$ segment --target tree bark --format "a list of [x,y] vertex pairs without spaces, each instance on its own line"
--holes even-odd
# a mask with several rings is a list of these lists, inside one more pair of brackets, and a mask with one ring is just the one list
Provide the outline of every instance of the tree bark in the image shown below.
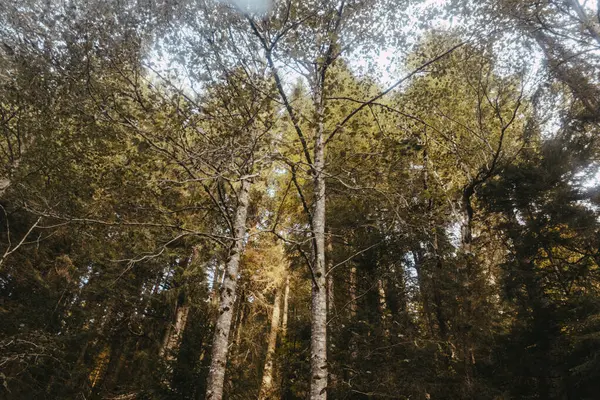
[[280,306],[281,300],[281,288],[277,288],[275,295],[272,314],[270,332],[267,341],[267,350],[263,372],[262,382],[259,396],[259,400],[266,400],[275,398],[273,383],[273,366],[279,328],[281,310]]
[[178,304],[176,311],[174,324],[171,324],[167,329],[160,354],[168,361],[172,360],[173,358],[172,354],[180,345],[184,330],[187,323],[189,312],[189,306],[185,304]]
[[383,331],[385,337],[389,337],[388,314],[388,309],[387,304],[386,293],[384,283],[382,279],[378,277],[377,281],[378,295],[378,309],[380,317],[380,321]]
[[312,218],[312,225],[314,238],[313,249],[313,271],[311,321],[311,363],[310,400],[327,400],[327,379],[328,375],[327,366],[327,304],[325,246],[325,212],[326,206],[325,192],[326,186],[324,172],[325,164],[324,153],[324,124],[323,120],[324,110],[323,103],[320,99],[317,111],[318,124],[315,136],[314,158],[312,168],[315,198],[314,208]]
[[211,303],[215,309],[218,307],[219,297],[219,288],[222,281],[223,276],[219,267],[219,263],[215,263],[212,285],[212,289],[210,293],[210,299]]
[[[435,306],[435,312],[441,339],[445,341],[448,339],[448,327],[446,317],[444,310],[445,305],[444,302],[442,290],[440,288],[440,282],[433,279],[432,283],[433,295],[433,299]],[[436,265],[437,275],[443,278],[443,267],[442,258],[440,254],[438,235],[436,231],[434,234],[433,247]]]
[[334,279],[333,274],[331,271],[333,268],[333,259],[332,254],[333,248],[332,243],[330,237],[327,243],[327,251],[329,255],[329,258],[327,262],[327,305],[328,315],[334,314],[333,313],[335,305],[334,288]]
[[473,389],[473,369],[474,359],[472,345],[472,339],[469,332],[463,327],[470,322],[473,316],[471,287],[473,279],[472,265],[474,260],[472,250],[472,224],[473,216],[472,197],[475,192],[475,183],[471,182],[464,188],[461,205],[462,218],[461,233],[461,248],[466,256],[465,260],[465,264],[461,272],[460,283],[464,289],[465,293],[462,300],[462,313],[463,322],[458,324],[458,334],[460,341],[465,378],[465,388],[468,395],[471,396]]
[[245,315],[245,306],[244,308],[245,296],[243,291],[241,297],[238,302],[238,312],[237,323],[235,327],[235,336],[234,347],[239,350],[241,343],[241,335],[243,330],[243,326]]
[[357,309],[357,304],[356,300],[357,294],[357,273],[356,266],[352,265],[350,269],[350,281],[349,285],[350,305],[350,318],[353,319],[356,317]]
[[284,294],[283,305],[283,314],[282,318],[281,335],[284,339],[287,335],[288,316],[289,302],[290,281],[290,277],[288,273],[285,282]]
[[432,337],[435,336],[433,324],[431,320],[431,310],[427,286],[425,280],[424,272],[422,268],[422,264],[423,256],[416,251],[413,251],[412,253],[414,261],[414,265],[417,276],[418,285],[419,287],[420,299],[422,304],[425,321],[427,327]]
[[[175,305],[174,319],[170,321],[166,331],[160,351],[159,355],[169,361],[173,360],[173,356],[177,351],[181,343],[184,331],[187,324],[190,308],[187,300],[187,296],[185,290],[185,284],[183,281],[183,272],[174,279],[175,287],[180,289]],[[183,260],[175,261],[185,271],[194,261],[198,254],[198,250],[194,247],[189,257]],[[159,280],[156,286],[160,286],[161,280]]]
[[219,310],[215,327],[210,368],[208,374],[206,400],[221,400],[223,396],[223,390],[228,351],[228,345],[233,313],[238,275],[239,262],[243,251],[246,228],[246,220],[249,203],[249,192],[252,182],[248,179],[242,179],[240,191],[238,195],[238,203],[235,215],[233,228],[233,241],[226,267],[225,276],[220,291],[220,297]]
[[461,203],[461,211],[462,215],[461,228],[461,246],[463,251],[467,254],[471,254],[472,250],[472,228],[473,210],[471,200],[474,193],[475,187],[474,183],[470,183],[463,189],[463,193]]

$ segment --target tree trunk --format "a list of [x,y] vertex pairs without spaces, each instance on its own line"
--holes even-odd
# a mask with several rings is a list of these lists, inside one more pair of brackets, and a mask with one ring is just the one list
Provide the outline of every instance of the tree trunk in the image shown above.
[[171,361],[173,358],[173,354],[179,347],[185,327],[187,323],[189,312],[189,306],[184,304],[178,304],[176,311],[174,324],[171,324],[167,329],[160,354],[165,357],[167,361]]
[[467,254],[471,254],[472,250],[472,228],[473,210],[471,202],[471,199],[474,193],[475,188],[473,183],[469,183],[463,190],[463,194],[461,204],[462,221],[461,222],[461,246],[463,251]]
[[212,348],[211,364],[208,372],[206,400],[221,400],[223,396],[223,390],[228,350],[229,335],[231,327],[238,275],[239,262],[243,250],[246,231],[246,219],[249,202],[249,191],[252,182],[248,179],[242,179],[240,191],[238,195],[238,203],[233,224],[233,241],[226,267],[226,273],[220,291],[220,297],[219,310],[216,323]]
[[315,198],[314,208],[312,218],[312,225],[314,238],[313,247],[313,271],[311,321],[311,363],[310,400],[325,400],[327,396],[327,379],[328,375],[327,366],[327,304],[325,246],[325,211],[326,207],[325,190],[326,186],[324,172],[325,164],[324,153],[324,142],[323,138],[324,126],[323,120],[324,110],[321,100],[317,110],[318,125],[315,137],[314,158],[312,169]]
[[333,267],[333,259],[332,255],[333,249],[331,238],[327,239],[327,251],[328,255],[327,268],[327,305],[328,315],[332,315],[334,310],[335,305],[334,300],[335,302],[334,291],[334,280],[332,271]]
[[261,400],[275,399],[275,391],[273,385],[273,364],[277,341],[277,337],[279,329],[280,316],[281,312],[280,304],[281,300],[281,288],[277,288],[274,299],[273,310],[271,321],[270,333],[267,340],[267,349],[259,398]]
[[282,321],[281,334],[282,338],[286,338],[287,334],[288,317],[289,301],[290,282],[290,278],[289,273],[286,277],[285,284],[283,304],[283,312]]
[[223,280],[223,276],[219,267],[219,263],[215,263],[213,278],[212,285],[212,289],[210,293],[210,297],[211,303],[215,309],[218,307],[219,297],[219,289],[220,285]]
[[418,285],[419,287],[420,299],[422,304],[425,321],[427,327],[432,337],[435,337],[434,328],[431,319],[431,309],[429,301],[429,297],[426,285],[425,280],[424,272],[422,268],[422,262],[423,256],[414,250],[412,253],[414,261],[414,265],[417,276]]
[[465,376],[465,389],[470,398],[472,394],[473,388],[473,361],[474,361],[471,335],[465,327],[469,324],[473,317],[472,302],[473,294],[471,290],[473,279],[473,273],[472,269],[473,265],[472,240],[472,222],[473,218],[472,197],[475,192],[475,184],[472,182],[464,188],[463,192],[461,208],[462,215],[461,238],[461,247],[466,257],[464,266],[459,277],[461,285],[464,291],[462,302],[462,320],[458,325],[458,330],[457,335],[461,338],[460,342]]
[[357,309],[357,304],[356,300],[357,294],[357,273],[356,266],[352,265],[350,269],[350,282],[349,286],[350,304],[350,316],[352,320],[356,317]]
[[[190,308],[187,300],[187,296],[185,291],[184,272],[181,272],[181,275],[174,277],[175,288],[179,288],[179,294],[176,300],[174,318],[167,327],[159,355],[169,361],[173,360],[175,354],[178,350],[181,343],[184,331],[187,324]],[[198,253],[197,249],[194,247],[189,257],[185,259],[177,261],[176,262],[185,272],[193,262]],[[160,280],[157,284],[160,285]]]
[[383,331],[385,337],[389,337],[388,314],[388,310],[384,283],[382,279],[378,277],[377,281],[378,295],[378,309],[380,317],[380,321]]
[[243,326],[245,315],[245,306],[244,308],[245,296],[243,292],[238,302],[238,312],[237,323],[235,327],[235,336],[234,347],[239,350],[241,343],[241,335],[243,330]]
[[[331,237],[329,233],[327,241],[327,304],[328,317],[331,321],[331,317],[335,312],[334,277],[333,270],[334,266],[333,261],[333,247]],[[329,383],[329,387],[334,390],[337,386],[338,379],[335,373],[330,368],[328,377]],[[334,351],[333,343],[329,341],[328,356],[332,355]]]

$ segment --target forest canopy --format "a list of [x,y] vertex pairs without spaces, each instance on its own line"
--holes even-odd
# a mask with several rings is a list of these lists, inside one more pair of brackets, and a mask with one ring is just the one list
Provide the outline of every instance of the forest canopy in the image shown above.
[[292,399],[491,399],[597,399],[600,361],[600,3],[589,0],[24,0],[0,0],[0,399]]

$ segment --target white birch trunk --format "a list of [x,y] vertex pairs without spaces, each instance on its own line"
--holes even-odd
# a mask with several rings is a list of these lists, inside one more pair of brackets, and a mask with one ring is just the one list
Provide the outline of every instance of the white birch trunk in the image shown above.
[[238,196],[238,203],[234,220],[234,240],[226,266],[225,274],[220,291],[220,300],[213,341],[211,363],[208,375],[206,396],[206,400],[221,400],[223,396],[223,390],[228,351],[229,340],[237,285],[239,263],[243,250],[246,231],[246,219],[249,202],[249,192],[251,184],[250,180],[243,178]]
[[311,331],[311,368],[310,391],[310,400],[327,400],[327,380],[328,376],[327,365],[327,304],[325,246],[325,217],[326,205],[325,190],[326,186],[324,172],[325,165],[323,133],[324,129],[323,118],[323,106],[319,105],[317,114],[318,114],[319,123],[315,137],[313,168],[313,177],[315,200],[312,218],[312,225],[314,237],[313,252],[314,259],[313,266],[314,280],[312,286]]

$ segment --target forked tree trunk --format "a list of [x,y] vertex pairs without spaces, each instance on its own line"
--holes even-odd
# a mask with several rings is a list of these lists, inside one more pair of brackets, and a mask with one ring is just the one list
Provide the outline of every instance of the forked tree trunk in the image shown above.
[[281,300],[281,288],[277,288],[275,295],[272,314],[270,332],[267,341],[267,350],[263,372],[262,382],[259,397],[260,400],[267,400],[275,398],[275,389],[273,386],[273,366],[279,328],[281,310],[280,306]]
[[225,274],[220,291],[220,300],[212,347],[211,362],[208,375],[206,396],[206,400],[221,400],[223,396],[223,390],[229,343],[229,336],[231,328],[237,283],[239,262],[243,250],[246,231],[246,219],[249,202],[249,191],[252,182],[248,179],[243,179],[238,197],[238,203],[233,224],[233,241],[226,267]]

